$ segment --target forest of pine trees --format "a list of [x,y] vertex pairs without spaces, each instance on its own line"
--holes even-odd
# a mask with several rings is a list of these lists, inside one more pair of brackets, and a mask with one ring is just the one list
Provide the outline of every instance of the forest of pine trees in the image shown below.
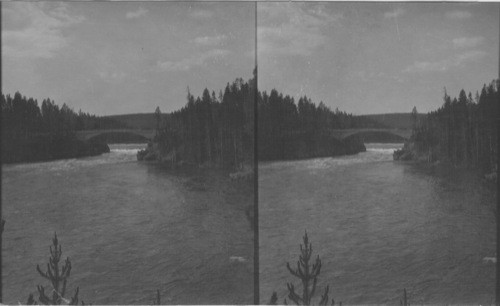
[[213,90],[210,94],[209,89],[204,90],[201,97],[195,98],[188,89],[187,102],[185,107],[168,115],[164,121],[156,139],[161,155],[168,155],[176,162],[182,161],[189,164],[201,165],[206,164],[217,164],[225,167],[240,168],[253,162],[254,114],[254,79],[245,82],[240,78],[231,83],[226,85],[224,92],[220,91],[218,97]]
[[14,162],[37,161],[98,154],[106,151],[106,147],[101,144],[94,144],[90,145],[77,140],[74,132],[80,130],[124,127],[120,123],[108,118],[102,118],[82,112],[76,113],[64,103],[62,108],[49,99],[44,99],[40,108],[37,100],[23,96],[17,91],[13,96],[0,94],[1,116],[2,162]]
[[60,107],[52,100],[48,99],[44,99],[39,107],[36,99],[26,97],[17,92],[13,96],[0,94],[2,129],[2,136],[18,138],[25,138],[42,133],[61,134],[65,134],[80,130],[99,129],[121,128],[126,127],[121,123],[109,118],[103,118],[80,111],[77,113],[65,104]]
[[[239,168],[253,161],[254,145],[254,107],[255,83],[254,78],[246,82],[240,78],[229,84],[217,96],[214,91],[204,90],[201,97],[194,97],[188,90],[186,107],[167,115],[163,121],[158,108],[155,113],[161,127],[155,140],[161,156],[172,162],[183,162],[196,165],[215,164],[226,167]],[[272,90],[269,94],[265,92],[258,92],[258,148],[259,160],[268,160],[291,159],[359,153],[365,149],[363,143],[354,137],[345,141],[339,140],[331,135],[330,129],[383,127],[369,118],[354,116],[338,110],[332,111],[321,102],[317,107],[308,97],[301,97],[296,105],[294,99]]]
[[497,166],[498,149],[497,144],[497,131],[499,115],[498,109],[500,81],[492,81],[489,85],[484,85],[480,93],[476,92],[475,97],[461,89],[458,98],[451,98],[445,91],[444,98],[444,104],[437,110],[429,113],[427,117],[416,125],[410,141],[416,154],[421,156],[425,155],[429,161],[443,161],[448,162],[455,166],[476,168],[486,172],[493,172]]
[[264,92],[258,96],[258,119],[259,160],[280,160],[342,155],[349,154],[354,154],[365,150],[363,142],[355,136],[345,140],[336,139],[331,133],[331,129],[368,128],[381,128],[385,127],[369,118],[348,114],[337,109],[333,111],[321,101],[318,106],[305,96],[300,98],[296,104],[293,97],[279,93],[275,89],[268,93]]

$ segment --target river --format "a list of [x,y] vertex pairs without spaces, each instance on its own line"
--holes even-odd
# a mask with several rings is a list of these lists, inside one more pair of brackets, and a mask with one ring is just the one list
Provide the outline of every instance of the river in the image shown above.
[[78,285],[82,301],[95,304],[151,304],[155,300],[157,288],[161,293],[163,304],[250,304],[253,300],[253,229],[248,215],[253,203],[253,183],[231,182],[226,172],[211,170],[169,171],[152,164],[136,162],[136,151],[145,145],[111,145],[111,153],[93,157],[27,164],[6,165],[2,166],[2,217],[7,221],[3,235],[2,262],[3,302],[9,304],[26,303],[29,293],[36,293],[36,284],[48,286],[48,282],[36,272],[37,263],[44,269],[49,257],[49,248],[55,231],[58,235],[64,257],[69,256],[72,263],[72,269],[68,284],[68,297]]
[[313,256],[320,255],[322,267],[314,300],[317,304],[325,286],[330,285],[329,297],[345,304],[399,304],[406,287],[410,304],[493,304],[495,296],[495,265],[482,259],[495,256],[496,240],[495,193],[469,175],[450,174],[440,175],[411,164],[392,161],[392,151],[402,145],[394,144],[367,144],[367,152],[349,156],[306,160],[259,163],[260,280],[261,302],[267,304],[273,291],[277,291],[280,304],[287,295],[286,283],[291,282],[302,293],[301,282],[286,270],[286,261],[295,267],[305,229],[313,246]]

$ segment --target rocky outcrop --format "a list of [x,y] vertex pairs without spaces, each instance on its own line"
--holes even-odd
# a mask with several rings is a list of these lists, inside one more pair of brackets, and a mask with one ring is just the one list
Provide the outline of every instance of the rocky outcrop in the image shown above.
[[92,156],[99,155],[105,153],[109,153],[110,149],[107,143],[106,142],[94,141],[90,141],[82,145],[86,148],[83,152],[83,156]]
[[160,162],[165,164],[169,164],[176,163],[178,155],[178,150],[172,150],[167,152],[166,150],[162,150],[159,145],[155,142],[149,142],[146,148],[137,152],[137,161],[155,161]]
[[437,157],[433,153],[431,149],[425,150],[418,150],[413,142],[406,141],[402,149],[394,151],[393,156],[393,160],[406,161],[413,161],[427,163],[435,163],[438,161]]
[[152,144],[154,143],[149,142],[147,148],[144,149],[137,152],[137,160],[140,161],[155,161],[159,159],[160,153],[158,149]]
[[414,159],[414,156],[412,152],[404,148],[394,151],[393,155],[393,159],[395,160],[406,161],[410,161]]
[[349,155],[356,154],[362,152],[366,152],[366,148],[363,141],[358,137],[349,137],[348,139],[344,139],[342,143],[344,147],[344,154],[341,155]]

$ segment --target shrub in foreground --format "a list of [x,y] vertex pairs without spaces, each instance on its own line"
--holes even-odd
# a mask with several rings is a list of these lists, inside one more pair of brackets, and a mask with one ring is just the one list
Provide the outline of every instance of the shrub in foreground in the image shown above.
[[[313,296],[316,292],[318,277],[321,270],[321,261],[318,254],[313,264],[311,260],[312,256],[312,244],[310,243],[306,232],[303,238],[303,245],[300,245],[300,249],[301,253],[298,260],[296,269],[293,269],[288,262],[286,266],[288,270],[292,275],[301,280],[302,288],[302,294],[297,293],[293,283],[287,283],[288,294],[288,298],[297,305],[311,305]],[[319,301],[319,305],[327,305],[329,301],[328,291],[329,293],[329,286],[327,285]],[[270,302],[271,305],[276,305],[278,300],[276,292],[273,292]],[[331,305],[335,304],[334,299],[331,299]],[[288,305],[287,300],[285,299],[283,304]]]
[[[68,257],[60,268],[60,263],[62,255],[62,250],[58,240],[56,232],[52,241],[53,245],[49,247],[51,256],[47,265],[47,269],[44,273],[38,264],[37,266],[37,270],[39,274],[50,282],[50,286],[47,293],[45,287],[40,285],[37,286],[38,296],[39,294],[38,301],[34,299],[33,294],[29,295],[27,303],[29,305],[34,305],[39,303],[45,305],[59,305],[63,304],[74,305],[78,305],[78,299],[79,287],[77,287],[73,296],[69,298],[65,298],[68,277],[69,278],[71,270],[71,263]],[[84,303],[82,300],[82,306]]]

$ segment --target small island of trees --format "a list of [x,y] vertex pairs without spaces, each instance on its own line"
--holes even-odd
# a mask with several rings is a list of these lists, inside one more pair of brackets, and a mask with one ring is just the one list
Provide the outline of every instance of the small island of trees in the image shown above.
[[[195,98],[188,89],[186,106],[181,109],[162,117],[158,107],[155,112],[157,123],[157,135],[149,148],[137,154],[140,160],[159,160],[175,164],[184,163],[196,165],[218,165],[223,167],[240,168],[253,163],[254,145],[254,128],[255,78],[245,81],[240,78],[231,83],[227,83],[225,89],[218,94],[205,88],[201,96]],[[365,150],[363,142],[355,136],[345,140],[336,139],[331,133],[331,129],[366,128],[382,128],[386,127],[369,118],[350,114],[338,110],[333,111],[321,101],[318,106],[305,96],[300,98],[296,104],[294,98],[280,93],[274,89],[270,93],[257,91],[258,115],[258,157],[259,161],[293,159],[354,154]]]

